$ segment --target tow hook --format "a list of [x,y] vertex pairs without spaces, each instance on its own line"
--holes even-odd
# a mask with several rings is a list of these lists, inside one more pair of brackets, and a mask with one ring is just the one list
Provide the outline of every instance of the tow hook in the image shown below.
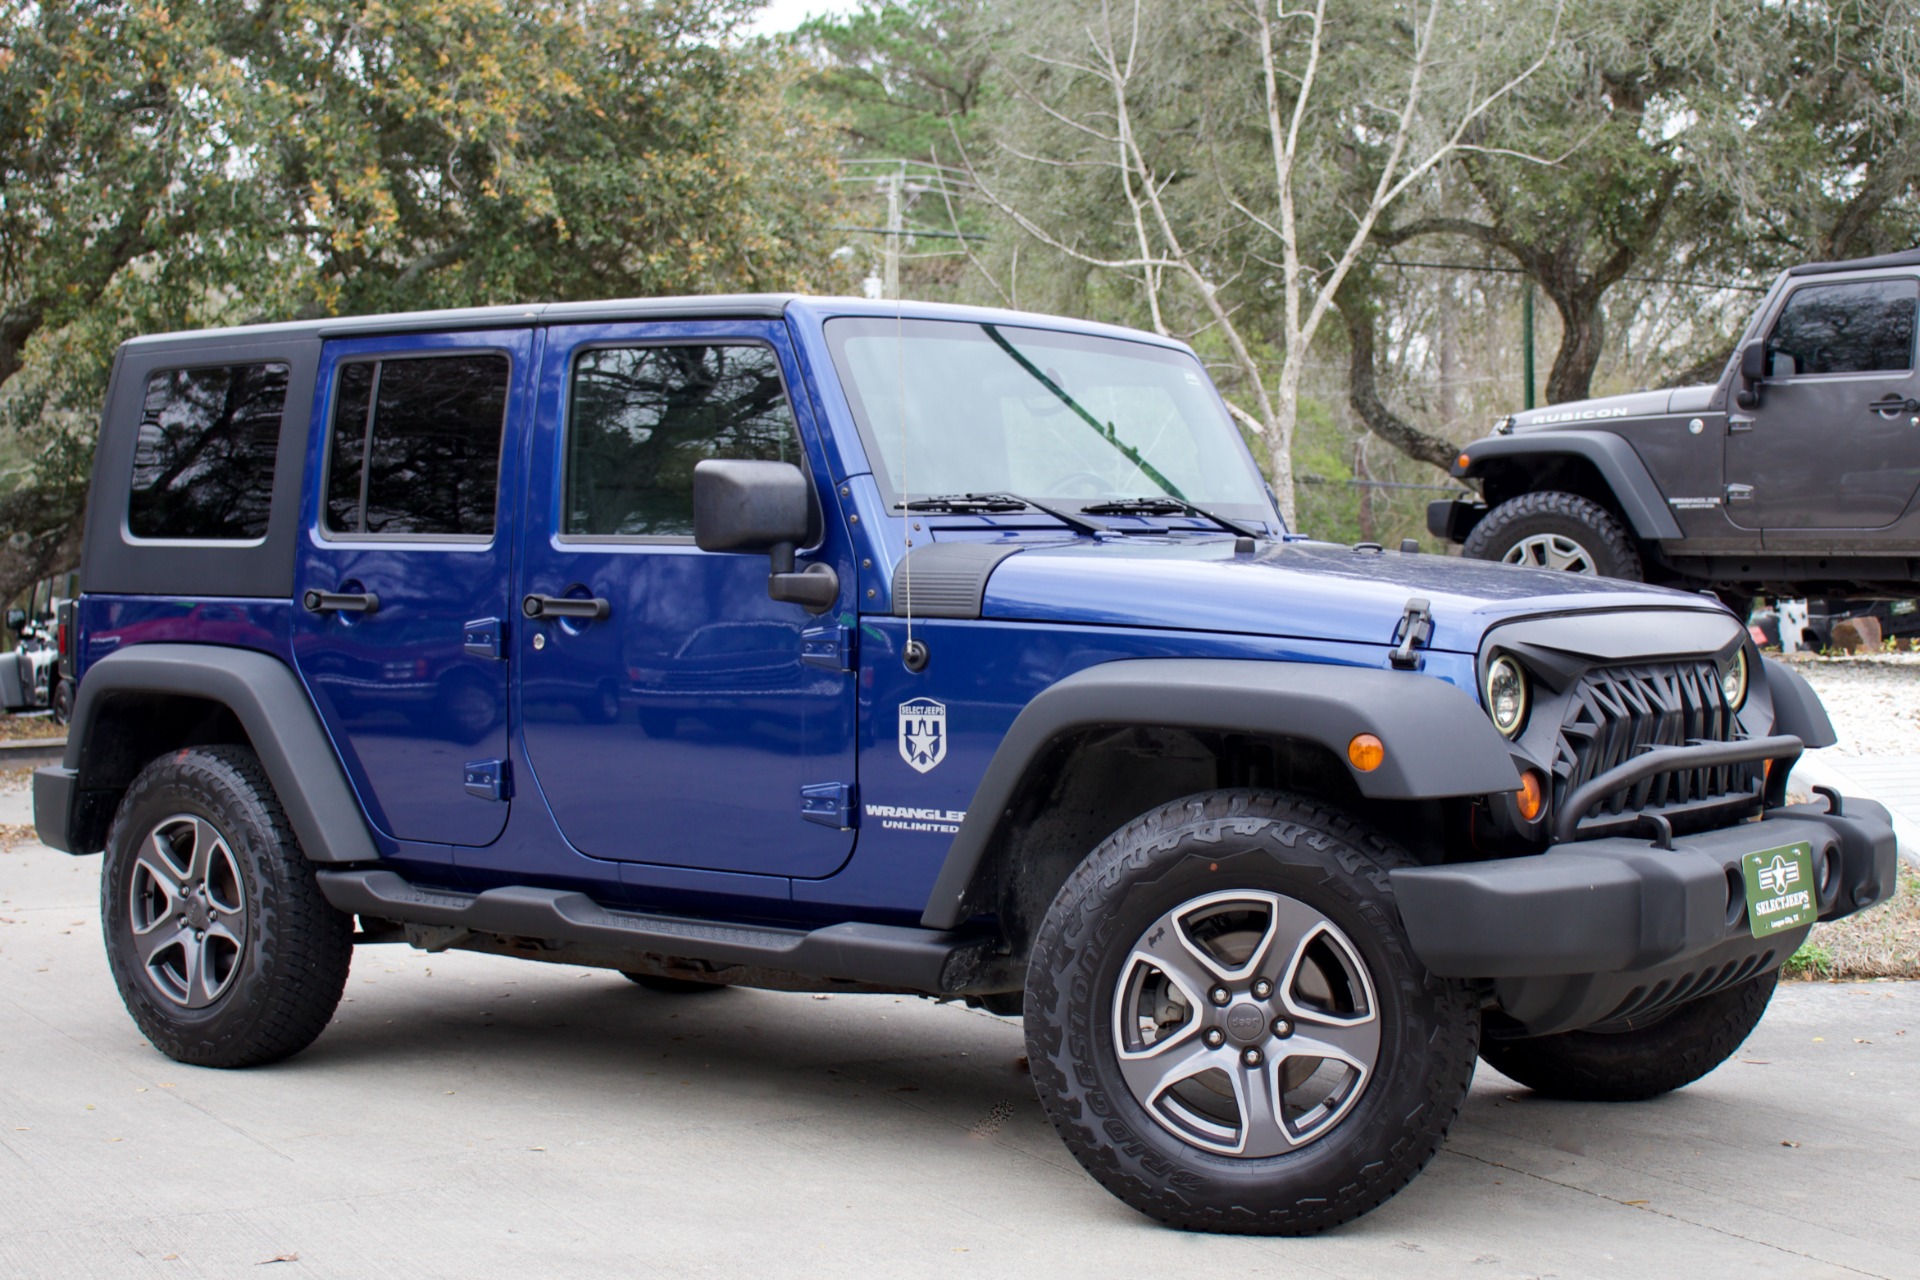
[[1396,627],[1393,639],[1398,642],[1390,655],[1390,664],[1397,669],[1416,669],[1420,664],[1420,659],[1415,652],[1415,645],[1430,639],[1432,627],[1430,604],[1426,598],[1414,597],[1406,602],[1403,615]]

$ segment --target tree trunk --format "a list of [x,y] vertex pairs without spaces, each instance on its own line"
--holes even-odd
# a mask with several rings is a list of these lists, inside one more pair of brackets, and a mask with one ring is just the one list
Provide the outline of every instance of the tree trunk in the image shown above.
[[1377,381],[1373,304],[1363,286],[1350,276],[1336,297],[1336,306],[1347,330],[1349,350],[1348,393],[1350,405],[1372,433],[1407,456],[1447,472],[1458,450],[1449,440],[1427,432],[1394,413],[1380,396]]
[[1289,530],[1297,533],[1295,483],[1291,451],[1298,419],[1298,397],[1302,369],[1291,351],[1283,360],[1277,396],[1271,421],[1266,424],[1265,433],[1270,458],[1271,484],[1283,518]]
[[1604,347],[1604,322],[1600,290],[1558,282],[1547,284],[1542,282],[1562,318],[1562,337],[1546,384],[1546,401],[1551,404],[1588,399],[1591,395],[1591,382]]

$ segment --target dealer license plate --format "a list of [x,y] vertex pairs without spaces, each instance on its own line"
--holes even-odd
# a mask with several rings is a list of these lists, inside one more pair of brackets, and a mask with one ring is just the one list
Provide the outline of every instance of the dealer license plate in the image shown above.
[[1804,841],[1787,846],[1743,855],[1743,866],[1748,916],[1752,937],[1760,938],[1813,923],[1819,915],[1811,845]]

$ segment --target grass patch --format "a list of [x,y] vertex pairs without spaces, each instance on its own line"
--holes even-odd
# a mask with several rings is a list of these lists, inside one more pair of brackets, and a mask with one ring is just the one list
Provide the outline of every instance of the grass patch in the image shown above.
[[68,726],[54,723],[50,715],[0,715],[0,741],[14,741],[30,739],[57,739],[66,737]]
[[1904,861],[1900,862],[1895,893],[1890,900],[1840,921],[1815,925],[1808,939],[1781,970],[1785,979],[1841,981],[1883,978],[1920,979],[1920,874]]

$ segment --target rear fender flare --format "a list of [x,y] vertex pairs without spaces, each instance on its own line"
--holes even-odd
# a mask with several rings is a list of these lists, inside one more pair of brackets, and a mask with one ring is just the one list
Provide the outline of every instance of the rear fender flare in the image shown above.
[[985,770],[929,898],[921,923],[930,928],[952,928],[964,920],[972,886],[991,866],[1011,804],[1034,762],[1061,736],[1090,728],[1137,726],[1189,729],[1294,739],[1322,746],[1345,763],[1349,743],[1358,733],[1374,733],[1386,746],[1386,759],[1369,773],[1348,766],[1361,796],[1369,799],[1406,800],[1470,796],[1517,790],[1521,780],[1509,745],[1469,695],[1437,678],[1382,669],[1256,660],[1150,659],[1108,662],[1078,672],[1045,689],[1020,712]]
[[89,789],[89,768],[98,779],[94,726],[103,709],[117,694],[140,693],[194,697],[226,707],[240,723],[270,780],[306,856],[314,862],[338,864],[371,861],[380,856],[358,800],[308,694],[296,675],[278,658],[253,650],[189,644],[146,644],[117,651],[90,665],[80,684],[61,772],[66,773],[69,805],[78,805]]

